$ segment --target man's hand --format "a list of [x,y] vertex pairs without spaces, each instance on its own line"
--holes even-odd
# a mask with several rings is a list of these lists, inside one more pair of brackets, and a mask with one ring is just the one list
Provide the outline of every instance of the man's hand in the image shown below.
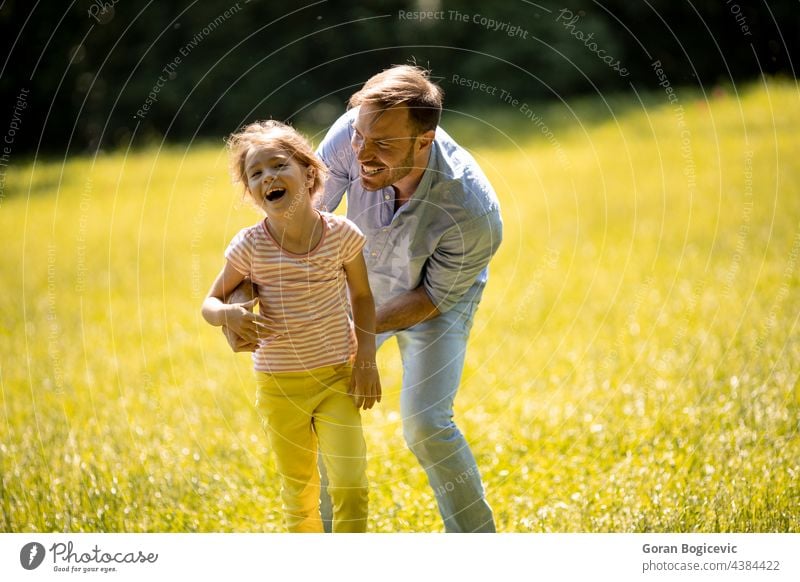
[[378,371],[374,358],[357,359],[354,364],[349,393],[353,397],[356,408],[370,409],[381,400],[382,392]]
[[275,332],[269,320],[260,314],[253,312],[258,302],[257,290],[253,284],[228,261],[214,282],[202,306],[202,315],[209,324],[223,327],[223,332],[230,346],[235,352],[246,351],[254,351],[258,346],[258,340]]
[[[257,347],[259,339],[268,336],[271,331],[268,318],[252,311],[258,302],[258,298],[254,298],[249,301],[242,303],[233,303],[225,306],[223,328],[227,330],[225,334],[232,333],[240,340],[236,345]],[[254,351],[241,348],[237,351]]]
[[[223,324],[221,329],[229,345],[234,352],[254,352],[258,347],[258,343],[250,341],[245,339],[227,325]],[[232,297],[228,297],[228,305],[232,305],[236,304],[252,313],[257,301],[256,298],[245,301],[237,301],[231,302]]]

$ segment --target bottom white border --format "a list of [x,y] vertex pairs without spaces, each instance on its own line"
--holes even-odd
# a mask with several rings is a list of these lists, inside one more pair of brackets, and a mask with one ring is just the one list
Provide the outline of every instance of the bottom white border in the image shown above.
[[84,580],[108,581],[183,580],[192,575],[204,580],[297,580],[411,582],[478,580],[496,581],[583,580],[701,580],[800,581],[800,534],[483,534],[461,535],[429,534],[303,535],[261,534],[30,534],[0,534],[0,577],[3,581]]

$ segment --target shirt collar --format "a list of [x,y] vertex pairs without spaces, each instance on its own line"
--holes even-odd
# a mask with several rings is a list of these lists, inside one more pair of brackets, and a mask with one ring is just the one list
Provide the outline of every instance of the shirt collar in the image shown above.
[[426,169],[411,199],[420,199],[427,196],[433,184],[435,175],[437,172],[436,168],[438,164],[436,162],[438,154],[438,147],[434,139],[432,144]]

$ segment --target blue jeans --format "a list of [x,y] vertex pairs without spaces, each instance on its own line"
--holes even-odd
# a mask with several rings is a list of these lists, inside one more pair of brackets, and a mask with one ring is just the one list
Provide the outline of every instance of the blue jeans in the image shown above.
[[[403,364],[403,378],[400,402],[404,436],[407,444],[426,472],[447,532],[495,532],[495,526],[492,511],[486,500],[475,459],[464,437],[453,420],[453,405],[462,375],[467,342],[477,304],[476,299],[461,302],[442,315],[405,330],[380,335],[377,339],[378,347],[392,335],[397,337]],[[321,510],[326,531],[330,531],[330,504],[326,490],[327,479],[321,466],[322,479]]]

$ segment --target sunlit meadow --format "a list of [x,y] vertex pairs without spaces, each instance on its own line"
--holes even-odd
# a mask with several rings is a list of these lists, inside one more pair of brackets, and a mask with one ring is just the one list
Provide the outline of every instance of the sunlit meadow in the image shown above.
[[[701,92],[678,89],[673,104],[663,92],[531,107],[535,117],[509,105],[481,114],[447,111],[444,124],[472,151],[495,186],[502,203],[506,234],[475,322],[456,413],[479,461],[500,532],[800,531],[800,130],[800,94],[794,81],[771,81]],[[229,351],[221,333],[203,322],[198,309],[233,234],[259,217],[231,186],[221,141],[61,159],[12,159],[0,203],[2,348],[0,434],[0,525],[5,532],[283,531],[275,466],[256,414],[249,358]],[[398,406],[400,369],[396,346],[390,343],[379,354],[385,401],[363,415],[370,458],[371,532],[442,531],[427,479],[403,443]]]

